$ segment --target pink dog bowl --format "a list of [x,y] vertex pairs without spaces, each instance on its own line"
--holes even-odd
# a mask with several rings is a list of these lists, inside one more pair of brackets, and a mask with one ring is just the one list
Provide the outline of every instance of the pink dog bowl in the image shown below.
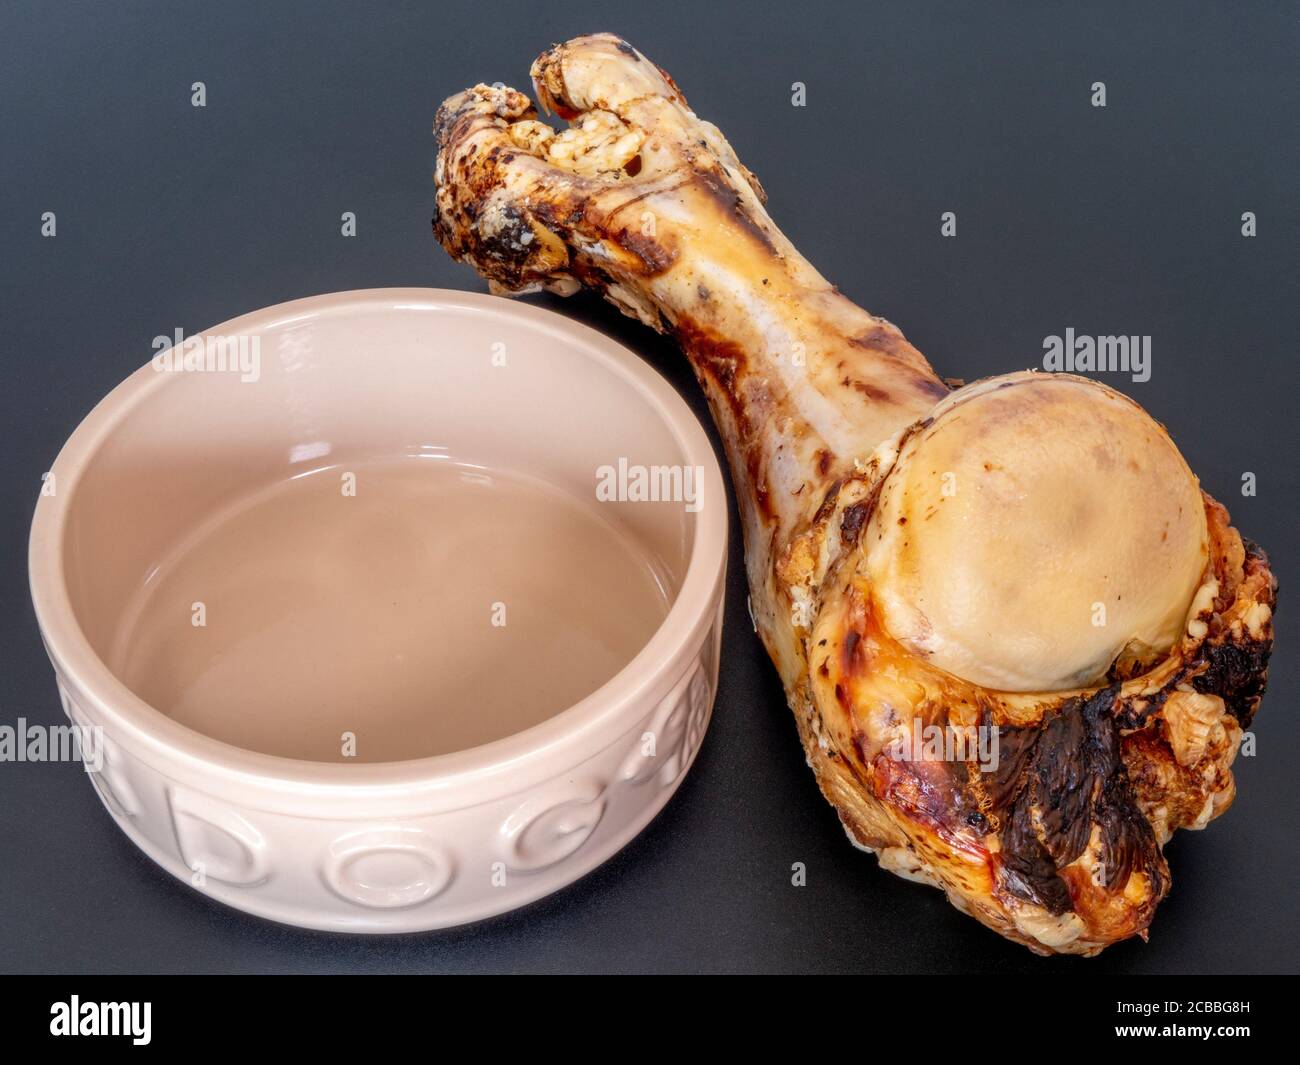
[[37,507],[29,546],[32,595],[65,710],[74,723],[101,730],[103,763],[89,776],[114,820],[155,862],[208,895],[252,913],[299,926],[361,932],[400,932],[460,924],[519,907],[576,880],[624,846],[667,802],[698,753],[716,689],[727,534],[724,482],[704,430],[674,391],[630,352],[598,333],[541,309],[486,296],[416,289],[336,293],[255,311],[159,354],[96,406],[60,452]]

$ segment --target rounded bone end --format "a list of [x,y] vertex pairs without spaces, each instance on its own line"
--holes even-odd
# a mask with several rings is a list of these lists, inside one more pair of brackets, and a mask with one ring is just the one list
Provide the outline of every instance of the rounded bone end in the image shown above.
[[864,536],[867,572],[881,621],[894,639],[932,664],[971,683],[1002,691],[1063,691],[1099,683],[1119,656],[1143,658],[1168,651],[1180,635],[1208,559],[1207,521],[1198,482],[1163,428],[1130,399],[1088,378],[1025,372],[985,380],[954,392],[904,441]]

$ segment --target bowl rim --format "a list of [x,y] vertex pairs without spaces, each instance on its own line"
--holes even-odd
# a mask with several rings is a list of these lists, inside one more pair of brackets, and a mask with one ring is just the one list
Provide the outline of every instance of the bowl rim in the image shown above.
[[61,683],[73,685],[93,709],[90,723],[103,725],[109,738],[148,762],[158,760],[229,780],[292,794],[307,788],[356,795],[359,789],[378,794],[450,791],[473,780],[478,802],[521,790],[556,775],[558,766],[574,767],[621,736],[674,683],[719,613],[726,566],[728,532],[727,497],[720,465],[701,423],[671,385],[630,349],[595,329],[550,310],[486,294],[434,288],[374,288],[321,294],[267,306],[201,331],[229,335],[281,327],[293,321],[352,312],[455,312],[511,318],[534,331],[550,334],[621,377],[651,405],[681,449],[684,463],[704,468],[705,505],[698,510],[686,572],[665,618],[639,652],[602,686],[555,715],[524,730],[473,748],[405,761],[346,764],[295,759],[236,747],[175,721],[131,691],[90,646],[71,605],[63,565],[67,518],[80,474],[96,456],[102,443],[146,397],[166,386],[173,375],[156,373],[147,362],[102,398],[70,435],[50,468],[69,489],[38,498],[29,536],[29,584],[38,626]]

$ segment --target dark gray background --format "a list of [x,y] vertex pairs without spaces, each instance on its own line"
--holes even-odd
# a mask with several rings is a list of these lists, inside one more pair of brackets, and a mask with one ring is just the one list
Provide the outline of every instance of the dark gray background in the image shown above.
[[[942,373],[969,379],[1040,363],[1047,334],[1152,334],[1154,375],[1145,385],[1107,376],[1166,424],[1204,484],[1271,553],[1285,595],[1270,693],[1256,724],[1258,757],[1239,761],[1237,806],[1203,833],[1179,835],[1168,848],[1175,884],[1147,943],[1125,942],[1097,960],[1037,959],[953,911],[936,891],[898,881],[850,846],[807,770],[780,689],[746,618],[739,535],[733,537],[724,665],[715,717],[697,764],[666,811],[625,851],[579,884],[522,912],[463,930],[400,938],[350,938],[282,928],[216,905],[163,874],[114,827],[76,766],[0,765],[0,971],[791,970],[1034,974],[1289,971],[1297,968],[1297,674],[1288,591],[1295,572],[1295,467],[1300,10],[1295,3],[1151,4],[814,4],[441,4],[4,4],[0,9],[0,204],[5,509],[0,530],[0,721],[61,719],[29,604],[24,547],[41,473],[94,402],[150,357],[155,334],[200,330],[252,309],[317,292],[375,286],[483,287],[470,270],[454,265],[431,240],[431,116],[443,96],[482,79],[525,86],[529,62],[548,44],[578,33],[611,28],[661,63],[764,181],[777,224],[848,295],[899,324]],[[708,420],[686,364],[669,344],[587,298],[552,305],[595,322],[646,356]],[[940,238],[939,214],[957,211],[958,237]],[[207,82],[207,109],[190,107],[190,84]],[[44,210],[57,211],[58,237],[39,236]],[[1107,83],[1108,107],[1089,106],[1090,84]],[[339,236],[342,211],[357,212],[357,237]],[[1240,236],[1244,210],[1257,212],[1259,236]],[[1242,471],[1258,474],[1258,496],[1240,496]],[[807,83],[807,107],[790,106],[791,82]],[[807,887],[790,886],[793,861],[807,863]]]

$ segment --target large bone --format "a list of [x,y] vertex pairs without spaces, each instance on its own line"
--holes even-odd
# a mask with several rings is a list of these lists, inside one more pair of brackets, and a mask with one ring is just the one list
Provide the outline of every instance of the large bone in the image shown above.
[[[596,290],[627,313],[678,339],[704,387],[726,446],[743,518],[747,568],[757,629],[779,670],[818,781],[856,843],[878,852],[886,869],[943,887],[955,905],[1034,950],[1089,953],[1146,928],[1170,881],[1160,848],[1177,827],[1201,827],[1232,801],[1230,764],[1264,687],[1275,585],[1262,552],[1244,545],[1222,509],[1205,495],[1166,433],[1132,401],[1087,378],[1021,372],[950,391],[896,327],[847,301],[790,245],[765,212],[763,191],[715,127],[696,116],[669,76],[616,36],[579,37],[542,54],[532,71],[539,102],[571,123],[557,136],[520,92],[481,85],[448,99],[437,114],[437,240],[503,292]],[[920,724],[997,737],[1001,765],[985,773],[971,756],[940,761],[899,758]]]

